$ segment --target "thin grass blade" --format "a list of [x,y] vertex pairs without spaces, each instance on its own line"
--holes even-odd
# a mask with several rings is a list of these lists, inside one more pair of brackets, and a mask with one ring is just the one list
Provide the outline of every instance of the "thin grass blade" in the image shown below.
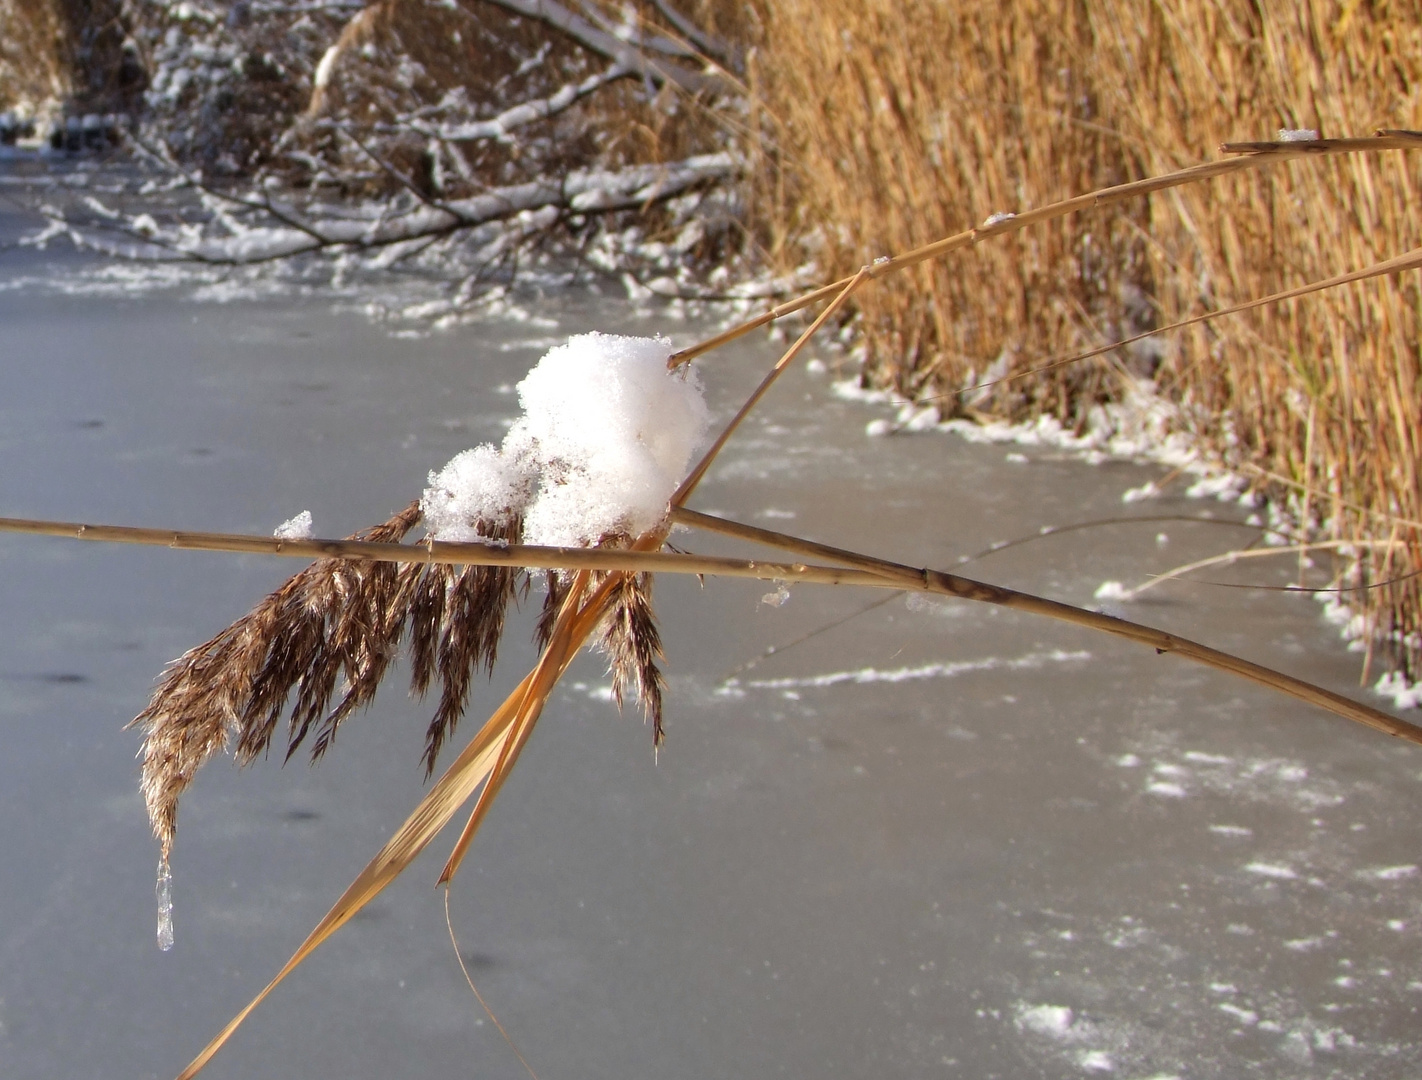
[[259,1004],[319,946],[399,875],[422,851],[492,771],[519,707],[533,680],[532,672],[496,711],[435,784],[406,821],[362,871],[268,985],[207,1045],[201,1053],[180,1073],[177,1080],[190,1080],[204,1067]]

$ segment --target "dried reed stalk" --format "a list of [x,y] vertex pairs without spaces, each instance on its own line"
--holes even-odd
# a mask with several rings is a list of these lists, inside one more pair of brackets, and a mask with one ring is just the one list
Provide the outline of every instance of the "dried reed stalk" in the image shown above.
[[671,515],[678,522],[794,552],[830,559],[882,577],[881,587],[911,589],[1012,608],[1092,629],[1154,648],[1159,653],[1173,653],[1241,677],[1319,707],[1384,733],[1422,746],[1422,728],[1333,692],[1194,641],[1128,620],[946,572],[907,566],[781,533],[718,518],[679,507]]
[[[1305,555],[1311,552],[1333,550],[1345,547],[1365,546],[1371,550],[1391,551],[1406,550],[1406,545],[1395,537],[1386,540],[1372,541],[1347,540],[1321,541],[1262,548],[1239,549],[1184,564],[1154,576],[1124,593],[1121,600],[1134,600],[1147,591],[1196,571],[1216,566],[1231,565],[1241,561],[1285,555]],[[1291,591],[1313,591],[1289,586]]]
[[833,297],[849,286],[859,273],[874,281],[973,246],[988,238],[1005,236],[1078,213],[1125,203],[1168,190],[1185,187],[1209,180],[1263,168],[1302,157],[1371,154],[1386,150],[1422,150],[1422,133],[1388,130],[1370,138],[1355,138],[1250,144],[1254,149],[1241,151],[1238,144],[1223,144],[1220,151],[1244,155],[1203,163],[1161,175],[1099,189],[1012,215],[991,225],[983,224],[916,247],[898,255],[884,256],[855,273],[766,310],[759,315],[672,355],[668,366],[679,366],[771,323]]

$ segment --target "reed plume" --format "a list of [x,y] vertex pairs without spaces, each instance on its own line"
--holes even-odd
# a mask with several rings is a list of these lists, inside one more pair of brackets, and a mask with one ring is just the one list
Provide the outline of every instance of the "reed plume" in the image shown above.
[[[403,629],[401,614],[389,601],[400,572],[395,564],[323,559],[293,576],[240,619],[208,641],[188,651],[166,668],[146,708],[131,723],[144,734],[141,787],[153,827],[166,858],[174,840],[178,802],[199,768],[233,741],[236,760],[245,764],[268,750],[293,688],[298,692],[288,727],[288,758],[299,747],[314,724],[321,722],[312,758],[319,757],[328,747],[340,722],[372,697]],[[401,540],[420,519],[419,503],[413,503],[385,522],[350,539],[389,542]],[[339,674],[345,674],[349,687],[337,709],[327,713]]]
[[[291,577],[246,615],[172,663],[161,676],[148,705],[132,722],[144,735],[141,787],[153,827],[166,859],[175,837],[178,802],[200,767],[230,744],[240,766],[268,752],[290,700],[285,757],[288,761],[309,739],[313,764],[328,751],[342,722],[371,702],[392,661],[407,645],[413,695],[423,697],[437,682],[440,696],[428,727],[421,761],[429,777],[445,744],[465,712],[475,671],[493,672],[509,609],[528,593],[533,582],[523,567],[419,562],[417,543],[410,562],[321,559]],[[599,643],[609,660],[616,702],[635,696],[652,726],[655,746],[663,740],[661,645],[651,606],[651,574],[611,572],[599,575],[610,594]],[[547,571],[547,593],[534,637],[545,648],[568,597],[572,574]],[[348,540],[399,544],[423,518],[418,500],[390,519]],[[498,546],[521,543],[522,519],[514,515],[495,521],[478,520],[471,526],[481,539]],[[627,536],[610,536],[598,546],[627,547]]]
[[635,696],[652,728],[654,747],[660,747],[665,737],[662,720],[664,678],[657,664],[663,653],[651,603],[652,575],[645,573],[631,574],[611,574],[612,585],[608,602],[609,611],[600,628],[599,647],[608,658],[613,698],[620,710],[628,694]]

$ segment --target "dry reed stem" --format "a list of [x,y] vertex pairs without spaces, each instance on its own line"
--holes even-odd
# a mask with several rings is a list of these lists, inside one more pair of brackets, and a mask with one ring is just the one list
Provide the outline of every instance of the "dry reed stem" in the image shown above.
[[[511,544],[506,546],[422,541],[414,545],[334,540],[274,541],[267,537],[242,534],[188,532],[120,526],[84,525],[66,522],[0,518],[0,531],[194,550],[265,554],[302,558],[319,557],[352,561],[425,565],[459,565],[604,572],[645,573],[661,572],[774,580],[811,581],[822,584],[873,584],[872,576],[835,567],[666,552],[605,548],[569,548]],[[170,542],[176,534],[183,538],[182,544]]]
[[[832,301],[779,359],[725,427],[670,499],[671,507],[680,506],[694,491],[716,457],[744,419],[804,347],[867,278],[871,268],[866,266],[841,287]],[[668,360],[669,369],[679,366],[677,354]]]
[[[1243,560],[1290,554],[1305,554],[1312,551],[1335,550],[1360,547],[1387,552],[1406,549],[1406,544],[1395,538],[1383,541],[1355,540],[1328,540],[1273,547],[1234,550],[1181,565],[1153,577],[1138,586],[1128,590],[1121,596],[1121,600],[1133,600],[1149,590],[1198,570],[1221,565],[1230,565]],[[1316,591],[1289,587],[1291,591],[1311,592]]]
[[[1206,180],[1268,166],[1307,155],[1324,156],[1422,149],[1422,133],[1393,131],[1370,138],[1318,140],[1312,143],[1296,142],[1267,143],[1268,151],[1255,151],[1239,157],[1199,164],[1172,173],[1107,187],[1014,215],[993,225],[975,227],[898,255],[879,260],[859,272],[874,280],[973,245],[984,239],[1002,236],[1081,211],[1103,207]],[[667,363],[672,367],[681,365],[768,324],[838,294],[854,280],[856,274],[815,289],[673,355]]]
[[927,568],[918,569],[776,532],[678,508],[671,515],[678,522],[784,549],[839,561],[868,573],[882,574],[883,587],[924,591],[1016,609],[1106,633],[1155,648],[1160,653],[1174,653],[1233,674],[1317,706],[1381,732],[1422,746],[1422,728],[1405,722],[1376,709],[1307,682],[1176,635],[1141,624],[1026,593]]
[[923,402],[942,400],[967,394],[1049,372],[1076,363],[1119,350],[1132,344],[1190,327],[1360,281],[1422,268],[1422,249],[1416,249],[1403,255],[1360,269],[1259,298],[1204,313],[1066,357],[1056,358],[1001,378],[979,383],[948,394],[920,398]]
[[[512,545],[506,548],[449,544],[393,545],[332,541],[304,541],[328,556],[404,562],[415,551],[430,560],[490,565],[548,568],[575,566],[580,569],[637,573],[659,572],[924,591],[1021,609],[1133,640],[1165,652],[1174,652],[1244,677],[1378,730],[1414,741],[1422,741],[1413,725],[1321,688],[1153,628],[950,573],[912,567],[706,515],[678,507],[670,514],[674,521],[844,563],[834,566],[647,551],[546,548]],[[262,550],[247,544],[264,545],[273,554],[298,554],[287,541],[282,551],[271,551],[268,539],[259,537],[232,537],[228,534],[184,534],[200,538],[204,550]],[[23,531],[75,537],[73,523],[21,521]],[[128,542],[145,542],[134,534],[150,534],[146,542],[164,544],[171,531],[123,529]],[[239,541],[228,549],[214,546],[223,537]],[[20,519],[0,519],[1,530]],[[115,527],[90,527],[92,535]]]

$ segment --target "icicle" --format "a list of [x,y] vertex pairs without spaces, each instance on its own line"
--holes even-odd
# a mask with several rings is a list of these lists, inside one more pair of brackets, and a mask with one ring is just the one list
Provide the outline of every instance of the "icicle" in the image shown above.
[[157,932],[157,942],[160,949],[165,952],[172,949],[174,942],[174,933],[172,917],[172,876],[168,858],[164,855],[159,860],[156,889],[158,905]]

